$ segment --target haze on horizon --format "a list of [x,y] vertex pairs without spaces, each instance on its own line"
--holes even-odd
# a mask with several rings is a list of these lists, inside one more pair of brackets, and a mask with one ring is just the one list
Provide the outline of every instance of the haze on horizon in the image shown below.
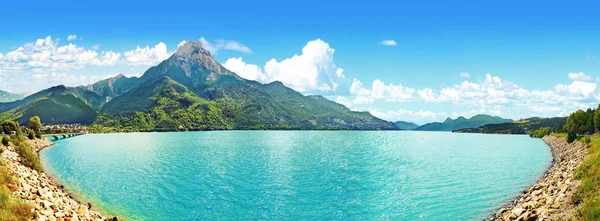
[[345,2],[318,2],[278,3],[266,1],[253,3],[233,2],[223,5],[217,2],[165,4],[159,16],[145,11],[142,2],[119,3],[119,8],[109,1],[98,5],[88,11],[74,10],[78,5],[32,2],[35,8],[26,7],[19,2],[5,3],[8,8],[28,8],[27,12],[4,9],[0,15],[0,90],[16,93],[28,93],[61,84],[69,86],[86,85],[121,73],[127,76],[140,76],[150,67],[169,57],[185,40],[200,40],[222,65],[245,78],[265,83],[279,81],[304,94],[318,94],[356,110],[365,110],[380,118],[392,121],[400,120],[423,123],[482,113],[515,119],[536,116],[546,117],[565,116],[574,111],[596,106],[600,99],[598,51],[600,44],[594,37],[599,32],[594,2],[564,5],[545,2],[524,3],[516,1],[480,4],[474,1],[413,3],[375,2],[360,4]]

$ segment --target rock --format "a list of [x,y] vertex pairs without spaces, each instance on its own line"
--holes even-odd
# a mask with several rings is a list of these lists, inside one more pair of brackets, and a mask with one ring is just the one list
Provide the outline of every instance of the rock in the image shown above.
[[521,216],[522,214],[525,210],[526,209],[520,208],[516,208],[511,211],[513,215],[514,214],[517,217]]
[[55,217],[60,218],[64,217],[66,215],[62,212],[56,212],[54,215]]

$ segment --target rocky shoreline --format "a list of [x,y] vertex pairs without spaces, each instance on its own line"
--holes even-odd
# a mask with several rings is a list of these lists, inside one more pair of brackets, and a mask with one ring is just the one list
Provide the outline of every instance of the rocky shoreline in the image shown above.
[[[92,209],[92,203],[79,203],[73,196],[66,192],[63,185],[61,185],[44,173],[39,173],[36,171],[24,166],[19,163],[19,156],[15,151],[14,146],[8,146],[0,156],[0,160],[5,161],[18,182],[12,195],[25,200],[34,206],[33,210],[37,217],[33,220],[64,220],[66,221],[71,220],[75,221],[80,220],[119,220],[115,217],[109,218]],[[54,145],[51,141],[40,139],[27,141],[36,153],[47,147]]]
[[552,164],[538,182],[527,189],[518,197],[513,201],[504,206],[498,211],[492,215],[489,220],[569,220],[576,219],[576,209],[571,200],[572,195],[581,183],[573,178],[573,172],[581,163],[587,154],[587,145],[579,142],[575,142],[568,144],[565,139],[552,136],[544,136],[543,140],[550,148],[553,156],[553,160]]

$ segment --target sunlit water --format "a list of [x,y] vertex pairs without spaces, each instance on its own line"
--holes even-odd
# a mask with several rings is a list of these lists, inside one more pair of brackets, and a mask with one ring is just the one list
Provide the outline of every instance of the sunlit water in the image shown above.
[[40,154],[47,173],[65,184],[70,190],[109,214],[139,220],[247,220],[251,219],[294,220],[481,220],[537,180],[551,161],[551,153],[543,141],[525,136],[466,134],[457,134],[441,132],[362,131],[214,131],[210,132],[144,133],[98,135],[85,135],[56,142],[55,146],[46,149]]

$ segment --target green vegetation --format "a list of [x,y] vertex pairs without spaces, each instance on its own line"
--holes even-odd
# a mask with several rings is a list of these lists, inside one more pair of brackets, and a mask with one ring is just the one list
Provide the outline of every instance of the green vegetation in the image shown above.
[[[41,134],[41,129],[42,125],[41,120],[39,116],[34,116],[30,118],[28,124],[27,123],[27,128],[31,130],[34,133],[35,137],[36,138],[41,139],[42,133]],[[30,139],[32,139],[31,137]]]
[[11,190],[8,186],[14,186],[16,181],[12,175],[10,171],[6,166],[4,162],[0,161],[0,220],[13,221],[21,221],[30,220],[34,217],[34,213],[32,212],[33,206],[29,204],[22,200],[12,196]]
[[589,108],[587,111],[579,110],[569,115],[562,130],[567,133],[555,134],[551,135],[567,139],[567,143],[577,140],[588,145],[588,156],[574,172],[574,178],[580,180],[581,183],[571,199],[573,203],[580,206],[577,212],[582,220],[600,220],[600,136],[596,135],[588,135],[594,133],[595,128],[599,128],[597,116],[600,116],[600,108],[595,110]]
[[486,125],[476,128],[470,128],[452,131],[454,132],[473,133],[478,133],[501,134],[526,134],[544,127],[548,127],[551,128],[551,133],[559,133],[563,132],[563,126],[566,122],[566,118],[557,117],[555,118],[540,118],[534,117],[520,120],[510,123],[494,124],[490,124]]
[[467,128],[474,128],[490,124],[497,124],[513,122],[513,120],[509,119],[505,119],[498,117],[488,115],[480,114],[481,115],[476,115],[468,119],[463,117],[459,117],[455,119],[448,118],[442,123],[437,122],[435,123],[429,123],[418,127],[414,130],[431,131],[452,131],[459,130]]
[[545,136],[550,135],[552,131],[552,128],[548,127],[543,127],[529,132],[530,137],[537,138],[541,138]]
[[[8,136],[3,137],[2,143],[7,146],[9,142],[13,144],[16,148],[16,152],[21,156],[21,163],[26,166],[39,172],[42,172],[43,170],[42,166],[37,154],[31,148],[26,141],[31,138],[23,136],[20,128],[19,123],[12,121],[6,120],[0,125],[2,129],[6,134],[11,134],[10,131],[14,131],[17,133],[15,135],[11,135],[8,142],[6,141]],[[32,130],[30,134],[34,134]],[[32,138],[35,139],[35,137]]]
[[9,145],[10,137],[6,135],[4,137],[3,135],[1,142],[2,140],[2,144],[5,146],[8,146]]
[[583,220],[600,220],[600,147],[600,137],[594,136],[584,136],[590,141],[589,154],[579,167],[575,170],[574,175],[575,178],[581,181],[579,188],[575,192],[572,199],[574,204],[581,204],[581,208],[578,212],[582,219]]
[[594,124],[593,120],[590,120],[590,118],[586,112],[582,110],[578,110],[570,115],[567,119],[565,124],[564,129],[568,133],[583,134],[594,131]]
[[27,136],[30,140],[34,140],[36,138],[35,135],[34,131],[31,129],[27,128],[26,131],[27,129]]
[[5,120],[1,125],[0,123],[0,127],[4,133],[4,134],[11,135],[12,135],[12,132],[15,132],[15,135],[18,136],[22,136],[22,133],[21,128],[18,122],[11,121],[9,120]]
[[44,123],[55,124],[65,124],[76,123],[89,124],[93,122],[96,115],[96,111],[90,107],[89,103],[80,95],[64,86],[60,85],[39,92],[17,101],[6,103],[0,103],[0,120],[13,120],[25,125],[31,117],[38,116],[42,119],[47,119]]

